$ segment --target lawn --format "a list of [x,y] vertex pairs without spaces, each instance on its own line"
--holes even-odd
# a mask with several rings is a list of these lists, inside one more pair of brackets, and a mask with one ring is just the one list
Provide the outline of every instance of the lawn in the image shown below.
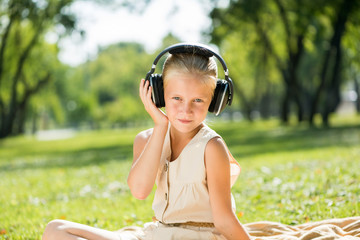
[[[132,142],[139,129],[118,129],[87,132],[79,132],[72,138],[61,140],[41,141],[29,136],[15,137],[0,141],[0,239],[40,239],[46,223],[55,218],[65,219],[111,230],[115,230],[127,225],[141,225],[145,222],[150,221],[153,215],[151,207],[152,196],[142,201],[132,197],[126,184],[127,175],[132,159]],[[296,224],[330,218],[354,216],[360,216],[360,116],[345,119],[337,118],[332,120],[333,127],[329,129],[315,128],[294,125],[282,126],[275,120],[268,121],[231,123],[208,123],[224,138],[233,154],[242,166],[242,172],[233,188],[233,192],[237,205],[237,215],[242,223],[264,220],[277,221],[288,224]]]

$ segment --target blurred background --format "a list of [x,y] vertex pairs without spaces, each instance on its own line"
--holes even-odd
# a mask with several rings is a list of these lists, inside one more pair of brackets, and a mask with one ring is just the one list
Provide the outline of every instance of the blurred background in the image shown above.
[[[226,62],[235,85],[235,98],[232,106],[221,115],[222,120],[241,121],[276,118],[285,124],[294,121],[299,124],[331,126],[331,115],[354,115],[360,113],[360,1],[352,0],[194,0],[177,1],[173,0],[86,0],[0,0],[0,139],[22,134],[34,134],[56,129],[74,130],[128,127],[146,124],[149,119],[138,97],[138,83],[150,69],[155,56],[168,45],[184,41],[199,42],[210,45],[222,55]],[[223,72],[219,70],[219,77],[223,79]]]

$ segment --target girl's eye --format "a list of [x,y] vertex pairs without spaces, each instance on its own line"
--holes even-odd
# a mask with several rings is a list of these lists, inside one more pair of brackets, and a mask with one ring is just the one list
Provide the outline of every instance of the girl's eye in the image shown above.
[[201,99],[196,99],[193,101],[198,102],[203,102],[203,100]]
[[180,97],[173,97],[174,100],[180,100]]

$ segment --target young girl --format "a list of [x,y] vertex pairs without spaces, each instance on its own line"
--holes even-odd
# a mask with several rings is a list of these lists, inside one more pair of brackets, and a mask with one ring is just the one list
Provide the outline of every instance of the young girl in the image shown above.
[[169,55],[164,64],[162,77],[164,84],[164,97],[166,114],[156,107],[152,99],[152,87],[143,78],[140,83],[139,93],[146,110],[154,121],[154,127],[139,133],[134,140],[133,151],[133,164],[128,177],[128,184],[133,195],[139,199],[145,199],[151,192],[155,183],[157,187],[153,203],[153,208],[155,215],[154,222],[145,224],[144,228],[129,227],[116,232],[106,231],[75,223],[59,220],[51,221],[45,230],[43,239],[157,239],[161,240],[174,239],[251,239],[238,220],[234,212],[232,195],[230,189],[237,176],[232,176],[230,169],[238,166],[221,137],[207,126],[204,123],[217,83],[217,69],[215,59],[193,51],[192,53],[186,52],[177,52]]

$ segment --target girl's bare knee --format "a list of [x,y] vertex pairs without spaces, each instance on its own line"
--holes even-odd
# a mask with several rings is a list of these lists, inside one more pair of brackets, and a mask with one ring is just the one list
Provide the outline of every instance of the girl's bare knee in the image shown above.
[[64,226],[66,225],[66,221],[62,220],[51,220],[47,225],[44,231],[42,238],[44,240],[57,239],[55,238],[60,236],[58,235],[63,235],[58,233],[65,231]]

